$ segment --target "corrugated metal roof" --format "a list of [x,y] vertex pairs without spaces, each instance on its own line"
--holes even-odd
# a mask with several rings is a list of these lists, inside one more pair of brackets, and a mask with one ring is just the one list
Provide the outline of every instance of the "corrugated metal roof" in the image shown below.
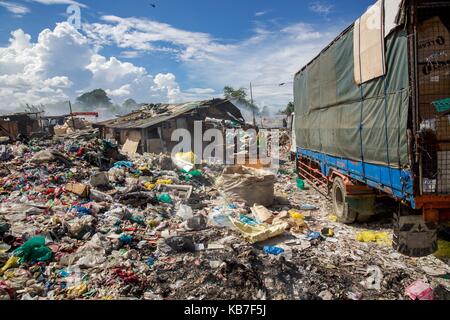
[[167,108],[167,112],[158,115],[154,115],[146,114],[146,110],[138,110],[131,113],[127,115],[114,119],[97,123],[95,124],[98,126],[113,128],[118,129],[142,129],[147,128],[154,125],[171,119],[176,117],[180,115],[191,111],[197,108],[208,106],[206,101],[200,101],[196,102],[191,102],[182,104],[164,105],[161,106]]

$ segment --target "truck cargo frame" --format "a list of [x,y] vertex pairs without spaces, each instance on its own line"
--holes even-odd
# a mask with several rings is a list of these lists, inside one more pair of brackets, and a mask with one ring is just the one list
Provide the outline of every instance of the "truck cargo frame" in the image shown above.
[[[402,133],[407,136],[407,153],[409,166],[379,164],[365,161],[363,156],[359,159],[351,158],[299,146],[297,148],[297,167],[300,176],[325,195],[329,195],[331,186],[335,177],[341,177],[345,182],[348,194],[368,194],[372,193],[388,195],[415,210],[421,209],[425,221],[431,221],[436,222],[450,220],[450,191],[446,189],[447,183],[450,179],[450,152],[444,152],[439,161],[439,165],[444,166],[444,170],[436,170],[436,159],[428,160],[427,155],[431,158],[430,154],[437,156],[438,151],[442,143],[450,143],[450,127],[448,134],[449,140],[438,140],[435,144],[425,140],[420,130],[422,120],[440,116],[435,114],[426,115],[423,100],[426,95],[421,91],[423,86],[419,84],[419,76],[420,68],[425,66],[419,65],[418,44],[420,35],[417,30],[418,22],[422,15],[433,15],[433,11],[450,8],[450,1],[425,1],[411,0],[406,3],[406,29],[408,41],[407,57],[409,80],[409,102],[407,132]],[[445,192],[436,187],[437,180],[424,186],[424,181],[434,180],[423,177],[432,172],[445,182]],[[305,71],[307,67],[331,47],[352,29],[353,25],[348,28],[328,46],[309,64],[300,70],[298,74]],[[450,88],[445,84],[438,84],[444,86],[440,89],[450,97]],[[436,68],[450,65],[449,60],[443,63],[438,63]],[[386,137],[387,135],[387,114],[385,114]],[[299,113],[296,105],[296,115]],[[297,137],[301,134],[297,131]],[[389,159],[389,149],[387,153]]]

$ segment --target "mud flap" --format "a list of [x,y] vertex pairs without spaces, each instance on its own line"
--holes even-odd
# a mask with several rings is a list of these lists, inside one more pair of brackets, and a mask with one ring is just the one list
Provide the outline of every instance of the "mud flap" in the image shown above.
[[393,247],[399,252],[405,255],[413,257],[421,257],[429,255],[433,253],[437,250],[437,224],[433,222],[425,222],[421,215],[403,215],[397,212],[394,216],[394,228]]

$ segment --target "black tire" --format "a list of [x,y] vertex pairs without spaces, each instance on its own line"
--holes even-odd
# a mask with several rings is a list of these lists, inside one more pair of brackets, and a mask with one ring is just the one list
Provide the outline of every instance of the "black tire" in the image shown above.
[[336,177],[334,180],[331,191],[334,211],[337,217],[339,222],[343,223],[348,224],[355,222],[357,215],[355,211],[350,209],[348,204],[346,200],[346,190],[345,185],[343,181],[340,177]]
[[429,255],[433,253],[438,249],[437,242],[437,223],[424,221],[422,216],[413,210],[400,204],[398,210],[394,212],[393,225],[393,247],[400,253],[412,257],[421,257]]

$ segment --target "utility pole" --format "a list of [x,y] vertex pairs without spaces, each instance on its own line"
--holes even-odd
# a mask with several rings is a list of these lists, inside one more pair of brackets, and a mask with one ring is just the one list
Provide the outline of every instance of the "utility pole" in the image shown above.
[[250,88],[251,102],[251,106],[253,114],[253,124],[255,128],[256,126],[256,120],[254,104],[253,97],[252,87],[252,83],[250,81]]
[[69,101],[70,114],[71,116],[74,129],[74,130],[76,129],[74,117],[72,109],[71,101],[69,99],[68,103]]

